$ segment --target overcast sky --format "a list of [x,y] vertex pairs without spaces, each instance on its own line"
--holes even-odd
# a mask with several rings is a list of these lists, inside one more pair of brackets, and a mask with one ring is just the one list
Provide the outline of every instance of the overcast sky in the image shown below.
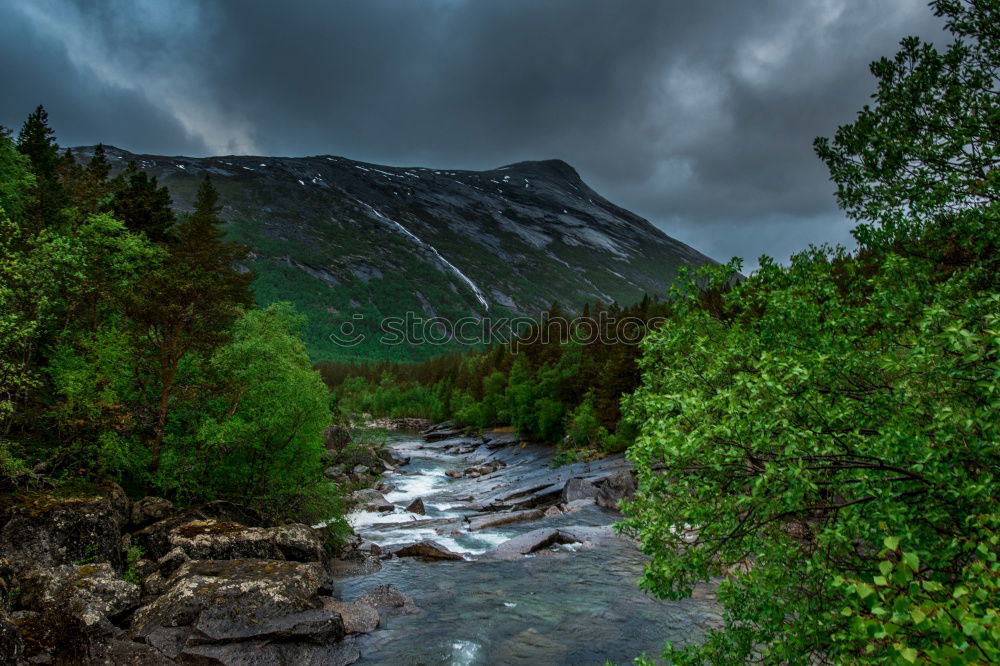
[[812,242],[849,242],[850,223],[837,210],[825,168],[812,154],[812,140],[851,120],[875,88],[867,63],[895,51],[900,37],[914,33],[941,44],[946,36],[923,0],[354,0],[278,1],[4,0],[0,6],[0,124],[17,128],[35,104],[44,103],[63,146],[105,142],[136,152],[194,155],[241,153],[294,156],[328,154],[387,164],[480,169],[526,159],[563,158],[607,198],[644,216],[671,235],[720,260],[741,255],[752,268],[761,252],[783,259]]

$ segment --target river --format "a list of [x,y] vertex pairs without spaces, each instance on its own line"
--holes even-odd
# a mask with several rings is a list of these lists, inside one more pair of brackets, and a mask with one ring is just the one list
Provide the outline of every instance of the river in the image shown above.
[[[710,595],[676,602],[655,600],[636,586],[645,560],[632,541],[612,535],[609,526],[621,518],[617,512],[586,502],[572,512],[470,532],[468,518],[488,514],[490,509],[528,507],[570,477],[597,478],[626,464],[619,458],[552,468],[550,447],[511,445],[491,449],[472,439],[450,440],[429,444],[415,435],[393,435],[388,442],[397,454],[411,461],[385,478],[396,487],[384,496],[396,506],[392,513],[356,512],[349,517],[358,535],[382,547],[430,539],[464,557],[463,561],[426,561],[409,557],[386,559],[378,572],[337,579],[335,593],[340,599],[355,599],[376,584],[391,583],[413,598],[420,612],[383,618],[378,631],[359,637],[363,664],[447,665],[502,664],[603,664],[607,660],[624,665],[641,653],[657,655],[666,639],[677,645],[699,640],[706,628],[718,622],[718,610]],[[586,535],[578,542],[562,543],[511,558],[495,558],[494,549],[511,538],[538,529],[556,527]],[[502,460],[507,467],[478,478],[451,478],[446,472],[492,460]],[[425,516],[407,512],[405,507],[418,497],[424,501]]]

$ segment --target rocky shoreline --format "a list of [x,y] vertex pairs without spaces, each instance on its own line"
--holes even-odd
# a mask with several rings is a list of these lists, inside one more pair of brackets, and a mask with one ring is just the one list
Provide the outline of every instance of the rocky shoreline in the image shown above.
[[[163,498],[149,497],[130,502],[121,488],[108,484],[98,492],[64,497],[42,495],[5,507],[0,520],[0,662],[14,664],[265,664],[351,664],[360,658],[356,637],[376,630],[387,615],[419,612],[415,602],[392,585],[376,585],[353,601],[337,598],[333,593],[336,577],[377,570],[384,559],[410,557],[428,560],[461,560],[465,558],[430,538],[384,547],[356,536],[340,552],[328,554],[318,530],[305,524],[279,524],[251,509],[223,501],[178,510]],[[634,482],[624,460],[596,461],[585,468],[527,467],[515,474],[508,469],[525,449],[510,432],[489,433],[474,437],[443,424],[424,429],[425,446],[465,456],[470,464],[454,476],[456,494],[466,493],[470,511],[457,520],[420,520],[421,527],[436,523],[442,534],[488,530],[507,524],[561,515],[591,504],[612,507],[634,491]],[[356,485],[376,481],[376,488],[356,489],[350,498],[357,508],[388,515],[397,508],[380,493],[391,489],[383,478],[404,473],[407,460],[366,448],[370,464],[330,472]],[[483,558],[499,560],[524,556],[555,544],[580,543],[613,537],[609,528],[538,528],[502,544]],[[350,441],[337,431],[326,433],[332,449],[343,449]],[[407,513],[423,515],[424,505],[418,497],[406,507]],[[505,473],[501,485],[488,482]]]

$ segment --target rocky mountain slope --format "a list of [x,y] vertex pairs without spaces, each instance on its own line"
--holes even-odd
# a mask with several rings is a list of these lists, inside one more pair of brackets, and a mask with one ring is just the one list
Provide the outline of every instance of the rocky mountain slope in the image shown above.
[[[421,358],[441,352],[441,345],[382,345],[380,323],[387,317],[403,317],[408,311],[421,318],[537,316],[555,301],[570,313],[593,301],[633,303],[646,294],[663,294],[681,265],[711,262],[708,257],[662,233],[647,221],[607,201],[586,185],[572,167],[559,160],[518,163],[480,172],[380,166],[333,156],[294,158],[235,156],[196,158],[141,155],[106,146],[109,159],[122,167],[132,161],[169,187],[177,210],[189,210],[199,181],[207,172],[220,191],[230,235],[253,249],[249,266],[258,276],[255,286],[259,301],[291,300],[308,316],[307,336],[314,359]],[[365,340],[349,348],[330,339],[348,321]],[[75,154],[87,160],[93,149],[80,147]]]

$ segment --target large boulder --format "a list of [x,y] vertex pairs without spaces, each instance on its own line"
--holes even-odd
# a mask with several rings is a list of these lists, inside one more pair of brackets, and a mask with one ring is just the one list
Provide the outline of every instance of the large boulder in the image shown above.
[[208,519],[190,521],[171,530],[167,539],[173,550],[179,550],[191,559],[217,560],[250,558],[286,560],[305,562],[322,562],[326,560],[326,554],[317,531],[305,524],[290,524],[264,528],[247,526],[223,520]]
[[376,450],[376,452],[387,468],[396,468],[408,464],[410,461],[410,457],[406,457],[398,456],[390,447],[384,447]]
[[173,513],[174,508],[172,502],[164,498],[152,496],[147,496],[137,501],[132,504],[130,516],[132,526],[136,528],[140,528],[152,523],[166,518]]
[[192,520],[171,530],[168,536],[170,546],[181,550],[192,559],[220,560],[250,558],[267,559],[283,559],[270,533],[265,528],[255,528],[224,520],[209,519],[207,520]]
[[420,515],[425,515],[426,513],[425,507],[423,502],[421,498],[416,498],[406,506],[406,512],[414,513]]
[[366,488],[354,492],[351,496],[351,500],[352,504],[365,511],[380,512],[394,511],[395,506],[377,491],[371,488]]
[[566,503],[577,500],[583,499],[596,498],[600,491],[597,486],[587,480],[579,478],[571,478],[566,482],[561,495],[561,502]]
[[132,542],[141,547],[145,556],[154,560],[159,559],[175,547],[170,543],[170,535],[174,529],[192,521],[201,520],[214,520],[235,523],[247,527],[269,527],[275,524],[267,520],[257,511],[225,501],[216,501],[179,512],[132,533]]
[[556,544],[567,544],[579,541],[575,536],[563,530],[552,528],[541,528],[515,537],[501,544],[484,556],[489,559],[514,559],[540,550]]
[[467,468],[461,473],[465,476],[471,478],[476,478],[490,474],[491,474],[505,467],[506,465],[503,461],[495,460],[484,464]]
[[513,430],[491,430],[483,433],[481,437],[483,442],[489,450],[497,449],[516,444],[521,440]]
[[379,611],[372,605],[364,600],[341,601],[328,597],[321,598],[323,609],[337,613],[341,616],[347,633],[370,633],[378,627],[380,620]]
[[323,609],[317,594],[325,572],[320,564],[269,560],[242,559],[218,561],[203,560],[184,563],[167,581],[166,592],[152,603],[139,609],[133,618],[132,633],[138,639],[154,647],[168,657],[184,663],[239,664],[347,664],[356,661],[360,654],[352,643],[343,643],[345,628],[340,614]]
[[121,534],[129,518],[129,502],[121,488],[115,485],[110,485],[92,494],[69,497],[46,495],[34,498],[10,509],[7,520],[0,531],[0,551],[7,557],[14,572],[19,575],[35,568],[49,568],[76,562],[109,563],[119,570],[124,563]]
[[173,666],[175,663],[151,646],[131,640],[127,637],[114,638],[105,642],[94,643],[88,646],[85,654],[77,655],[75,659],[69,663],[79,664],[83,666],[120,666],[126,664],[130,666]]
[[519,511],[503,512],[472,518],[469,522],[469,531],[476,531],[493,528],[512,523],[530,520],[537,520],[543,518],[545,514],[541,509],[529,509]]
[[109,563],[69,565],[33,570],[21,579],[22,588],[19,603],[27,612],[19,613],[18,623],[23,633],[31,637],[30,653],[34,654],[54,654],[71,661],[95,645],[123,631],[115,625],[139,605],[140,593],[138,585],[119,579]]
[[636,490],[635,479],[631,471],[622,469],[610,476],[601,483],[596,499],[597,504],[603,507],[617,510],[623,500],[629,500],[634,497]]
[[269,528],[268,531],[279,551],[285,560],[300,562],[326,562],[327,554],[319,531],[307,525],[299,523],[293,523]]
[[464,434],[462,430],[456,427],[453,421],[446,421],[428,427],[420,433],[425,441],[432,442],[460,437]]
[[433,541],[428,540],[421,542],[390,548],[387,553],[401,557],[415,557],[424,559],[443,560],[464,560],[463,556]]

